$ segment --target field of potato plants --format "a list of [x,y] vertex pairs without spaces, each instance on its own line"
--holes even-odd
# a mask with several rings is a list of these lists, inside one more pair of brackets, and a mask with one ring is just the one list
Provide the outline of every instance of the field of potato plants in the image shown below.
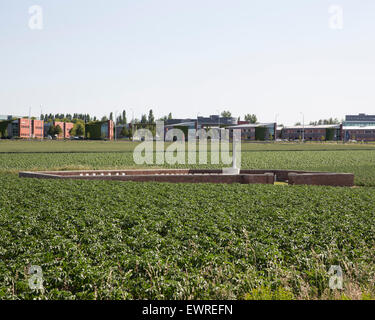
[[[375,149],[373,145],[297,144],[243,145],[242,168],[280,168],[352,172],[356,175],[354,188],[311,186],[142,183],[111,181],[19,179],[17,174],[19,170],[125,168],[134,167],[131,151],[133,147],[132,143],[74,142],[32,142],[33,149],[25,142],[0,141],[0,299],[375,299]],[[43,291],[30,290],[28,269],[32,265],[40,266],[43,273]],[[343,272],[343,289],[330,289],[328,271],[332,265],[339,265]]]

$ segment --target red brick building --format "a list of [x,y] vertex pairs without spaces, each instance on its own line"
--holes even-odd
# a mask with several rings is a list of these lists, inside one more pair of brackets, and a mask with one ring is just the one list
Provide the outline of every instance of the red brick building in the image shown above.
[[70,131],[74,126],[74,124],[70,122],[66,122],[64,125],[64,129],[63,130],[64,134],[64,138],[67,139],[68,139],[72,136],[70,136]]
[[31,138],[31,119],[21,118],[17,120],[18,124],[18,134],[14,134],[20,138]]
[[107,136],[109,140],[113,140],[114,138],[114,122],[112,120],[108,120],[108,136]]
[[62,132],[57,137],[57,139],[69,139],[70,137],[70,130],[74,127],[74,123],[70,122],[55,121],[53,122],[46,123],[44,127],[45,127],[44,132],[45,130],[45,136],[49,136],[48,131],[51,126],[58,126],[61,128]]
[[44,121],[42,120],[33,120],[26,118],[21,118],[17,120],[16,119],[13,126],[12,135],[10,136],[15,136],[21,138],[43,138],[44,134]]
[[299,140],[303,139],[306,141],[338,140],[342,137],[341,127],[338,123],[333,125],[309,125],[301,126],[303,125],[291,126],[286,126],[281,129],[281,138],[288,140]]
[[44,135],[44,120],[36,120],[25,118],[18,118],[20,119],[10,121],[7,128],[5,136],[9,138],[15,137],[27,139],[36,138],[42,139]]
[[31,134],[33,138],[38,138],[42,139],[44,136],[44,121],[42,120],[31,120],[32,122],[32,132]]

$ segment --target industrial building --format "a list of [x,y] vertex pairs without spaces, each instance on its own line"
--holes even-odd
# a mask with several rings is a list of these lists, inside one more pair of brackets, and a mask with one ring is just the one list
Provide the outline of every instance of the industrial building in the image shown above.
[[342,126],[334,124],[335,125],[308,125],[304,126],[300,125],[294,126],[287,126],[282,128],[280,134],[280,138],[285,140],[295,140],[316,141],[320,141],[341,140],[342,134]]
[[194,123],[195,129],[205,128],[212,127],[224,127],[233,125],[237,125],[238,121],[237,118],[231,117],[222,117],[218,115],[210,115],[209,117],[205,117],[199,116],[195,119],[188,118],[186,119],[171,119],[166,121],[165,124],[166,127],[181,126],[186,124],[187,122],[191,127],[191,123]]
[[74,123],[70,122],[55,121],[51,122],[53,121],[45,123],[44,124],[44,136],[47,137],[49,136],[49,128],[52,126],[58,126],[60,127],[62,131],[56,138],[59,139],[68,139],[71,137],[70,134],[70,130],[74,127]]
[[86,139],[97,140],[105,139],[108,140],[113,140],[114,138],[114,122],[111,120],[107,120],[105,121],[100,121],[88,123],[85,126],[85,135]]
[[[52,126],[59,126],[63,131],[55,138],[60,139],[71,139],[70,131],[74,127],[74,123],[70,122],[55,121],[46,123],[42,120],[32,119],[27,118],[11,119],[7,118],[6,120],[0,120],[0,138],[7,139],[15,138],[28,139],[42,139],[49,136],[49,128]],[[114,124],[112,120],[89,123],[85,125],[86,137],[88,139],[105,139],[112,140],[114,137]]]
[[25,118],[21,118],[13,120],[6,120],[1,122],[1,138],[24,138],[28,139],[35,138],[43,138],[44,133],[43,122],[42,120],[38,120]]
[[241,129],[241,139],[244,141],[260,141],[275,140],[275,135],[277,124],[275,123],[261,123],[251,124],[247,123],[249,124],[244,124],[226,127],[230,130],[230,137],[234,129]]
[[367,115],[363,113],[361,113],[357,115],[346,115],[345,119],[342,123],[344,127],[354,126],[352,127],[360,127],[375,126],[375,115]]

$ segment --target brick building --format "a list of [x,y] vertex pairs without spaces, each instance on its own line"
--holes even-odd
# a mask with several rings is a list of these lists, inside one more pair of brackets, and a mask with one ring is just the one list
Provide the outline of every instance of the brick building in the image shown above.
[[340,140],[342,136],[342,126],[334,124],[335,125],[308,125],[304,126],[300,125],[294,126],[286,126],[281,129],[281,139],[292,140],[300,140],[304,139],[306,141],[311,141],[334,140]]
[[53,126],[58,126],[60,127],[62,131],[57,137],[57,139],[69,139],[70,137],[70,130],[74,127],[74,123],[70,122],[54,121],[52,122],[47,122],[44,126],[44,134],[46,137],[50,135],[49,134],[48,132],[50,127]]
[[276,127],[277,127],[276,123],[258,123],[254,124],[249,123],[243,124],[232,126],[227,127],[230,131],[230,137],[234,129],[241,129],[241,140],[246,141],[254,141],[256,140],[261,141],[270,140],[274,140],[275,138]]
[[43,120],[37,120],[25,118],[18,118],[20,119],[6,121],[7,123],[7,128],[6,132],[5,137],[10,138],[22,138],[26,139],[37,138],[42,139],[44,135],[44,124]]
[[361,141],[375,141],[375,126],[346,126],[342,128],[343,134],[343,139],[346,141],[352,140]]
[[70,130],[73,129],[74,125],[74,123],[68,122],[67,121],[64,125],[64,130],[63,128],[64,135],[64,139],[69,139],[71,137],[70,134]]

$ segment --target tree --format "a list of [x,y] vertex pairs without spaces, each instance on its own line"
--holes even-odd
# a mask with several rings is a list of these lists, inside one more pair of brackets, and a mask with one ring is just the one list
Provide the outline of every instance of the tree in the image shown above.
[[120,135],[124,137],[129,137],[129,131],[125,125],[121,130]]
[[147,122],[147,118],[145,114],[143,114],[141,118],[140,124],[141,123],[142,124],[146,124]]
[[325,125],[334,124],[338,124],[341,122],[337,119],[339,118],[335,118],[333,119],[332,117],[328,119],[321,119],[318,121],[310,121],[309,125]]
[[109,119],[110,120],[114,121],[113,120],[113,112],[110,112]]
[[105,116],[104,115],[101,119],[101,121],[108,121],[108,118]]
[[221,113],[221,117],[228,118],[230,118],[232,115],[230,111],[224,111]]
[[149,124],[153,124],[155,121],[155,120],[152,109],[150,109],[149,112],[148,118],[148,122]]
[[56,126],[55,127],[55,133],[57,136],[61,134],[63,132],[61,127],[58,125]]
[[121,115],[117,117],[116,120],[116,125],[121,124],[122,124],[122,116]]
[[257,118],[255,114],[246,114],[244,117],[245,121],[248,121],[253,124],[257,123]]
[[61,134],[62,132],[62,130],[60,126],[58,124],[57,126],[51,125],[48,130],[47,132],[51,137],[52,135],[52,137],[57,135],[57,136]]
[[172,120],[172,114],[171,111],[168,115],[168,120]]
[[74,126],[72,130],[75,130],[74,135],[74,136],[78,136],[81,137],[85,135],[85,127],[83,123],[81,122],[77,122]]

